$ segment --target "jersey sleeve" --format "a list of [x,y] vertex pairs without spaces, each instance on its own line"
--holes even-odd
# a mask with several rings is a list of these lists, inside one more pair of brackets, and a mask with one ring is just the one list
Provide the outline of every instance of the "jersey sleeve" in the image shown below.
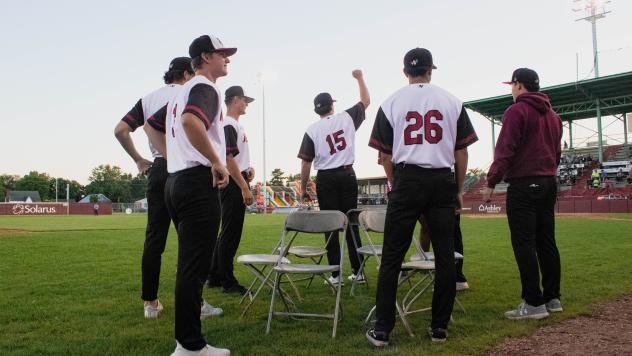
[[207,129],[209,128],[219,108],[219,104],[218,95],[215,89],[209,85],[205,84],[196,84],[190,91],[188,100],[182,114],[190,113],[199,118],[204,124]]
[[465,108],[466,107],[462,107],[460,115],[457,121],[457,137],[456,139],[455,150],[460,150],[465,148],[477,141],[478,141],[478,138]]
[[369,146],[376,149],[381,152],[390,155],[392,154],[393,136],[393,129],[391,125],[381,107],[378,111],[370,138],[369,142]]
[[234,126],[228,124],[224,126],[224,130],[226,145],[226,154],[230,154],[234,157],[238,155],[239,151],[237,143],[238,139],[238,135],[236,130]]
[[311,162],[312,162],[315,156],[315,148],[313,140],[310,137],[307,133],[305,133],[301,145],[299,152],[297,156],[299,158],[306,161]]
[[363,103],[359,102],[352,107],[346,110],[346,112],[350,115],[352,120],[353,120],[354,126],[356,130],[360,127],[362,123],[365,119],[365,107]]
[[123,117],[122,121],[128,124],[134,132],[138,127],[143,126],[144,122],[144,115],[142,103],[142,99],[139,99],[133,108]]
[[167,104],[166,104],[155,113],[147,119],[147,124],[158,131],[165,133],[166,129],[166,125],[165,125],[167,113]]

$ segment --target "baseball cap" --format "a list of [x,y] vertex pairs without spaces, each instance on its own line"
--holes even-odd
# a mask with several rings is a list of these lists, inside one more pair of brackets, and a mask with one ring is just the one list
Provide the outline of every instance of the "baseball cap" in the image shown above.
[[503,83],[506,84],[521,83],[527,85],[537,86],[539,89],[539,77],[537,73],[533,70],[528,68],[517,68],[512,74],[511,80]]
[[175,57],[170,63],[168,71],[174,70],[185,71],[192,71],[191,62],[191,58],[187,57]]
[[228,56],[232,56],[237,50],[237,48],[229,48],[224,46],[220,39],[214,36],[210,35],[203,35],[195,39],[194,39],[189,48],[189,54],[192,59],[199,56],[205,52],[211,53],[216,52],[223,52]]
[[429,68],[436,69],[438,68],[434,65],[432,55],[430,51],[424,48],[417,47],[408,51],[404,57],[404,67],[408,69],[413,68]]
[[319,93],[314,99],[314,107],[317,111],[322,108],[324,108],[328,106],[330,106],[337,100],[333,100],[331,95],[329,93],[323,92],[324,93]]
[[254,98],[249,97],[244,94],[244,89],[240,86],[230,86],[225,92],[225,99],[227,103],[231,98],[236,97],[243,97],[247,103],[250,103],[254,101]]

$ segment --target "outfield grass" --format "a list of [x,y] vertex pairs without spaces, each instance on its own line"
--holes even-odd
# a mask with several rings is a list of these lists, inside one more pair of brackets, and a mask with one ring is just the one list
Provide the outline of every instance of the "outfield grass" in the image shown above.
[[[631,267],[632,253],[632,214],[604,215],[616,219],[604,220],[584,217],[562,217],[557,220],[557,238],[562,260],[562,296],[565,312],[540,321],[514,322],[503,319],[504,310],[518,304],[520,294],[518,274],[508,236],[506,218],[464,218],[462,222],[466,257],[464,270],[472,289],[458,295],[468,313],[455,312],[448,343],[432,346],[424,332],[430,320],[429,314],[412,315],[410,320],[418,335],[410,339],[398,322],[392,336],[393,346],[383,351],[375,351],[364,338],[363,319],[374,303],[376,267],[370,263],[371,288],[360,287],[355,297],[349,297],[349,284],[345,287],[342,301],[344,314],[336,339],[331,338],[331,323],[327,321],[297,321],[275,318],[270,336],[264,334],[270,294],[264,294],[245,318],[239,317],[238,297],[223,295],[216,289],[204,291],[204,299],[225,309],[224,316],[202,321],[205,336],[210,343],[230,348],[234,355],[285,355],[450,354],[479,354],[506,338],[529,334],[537,327],[591,311],[592,304],[632,291]],[[25,229],[29,233],[0,237],[0,354],[101,355],[167,355],[175,349],[174,328],[173,298],[177,246],[175,235],[172,230],[163,259],[159,296],[166,309],[160,319],[147,321],[143,317],[140,295],[140,264],[144,235],[145,215],[113,215],[115,216],[0,217],[0,229]],[[278,239],[284,219],[283,215],[248,215],[239,253],[269,252]],[[306,292],[312,310],[325,310],[333,299],[328,289],[319,282]],[[237,276],[245,285],[252,277],[243,267],[236,267]],[[428,297],[419,303],[430,303]]]

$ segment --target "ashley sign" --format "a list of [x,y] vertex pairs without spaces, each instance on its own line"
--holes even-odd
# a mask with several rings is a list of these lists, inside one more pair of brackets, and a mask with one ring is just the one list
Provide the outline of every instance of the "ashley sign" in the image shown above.
[[39,215],[54,214],[58,214],[57,210],[58,206],[44,205],[44,206],[36,204],[16,204],[12,206],[12,211],[13,215]]
[[494,213],[496,214],[501,212],[502,208],[501,206],[498,206],[494,204],[485,204],[487,205],[482,204],[478,207],[478,211],[484,213]]

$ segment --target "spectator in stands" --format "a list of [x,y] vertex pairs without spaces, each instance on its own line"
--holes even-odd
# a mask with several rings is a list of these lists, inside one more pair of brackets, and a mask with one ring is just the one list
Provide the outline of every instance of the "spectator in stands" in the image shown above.
[[616,181],[619,182],[623,181],[624,174],[623,172],[623,168],[619,168],[619,172],[618,170],[616,177]]
[[601,182],[605,182],[607,180],[607,176],[604,167],[603,169],[603,165],[601,165],[599,172],[600,177],[601,181]]

